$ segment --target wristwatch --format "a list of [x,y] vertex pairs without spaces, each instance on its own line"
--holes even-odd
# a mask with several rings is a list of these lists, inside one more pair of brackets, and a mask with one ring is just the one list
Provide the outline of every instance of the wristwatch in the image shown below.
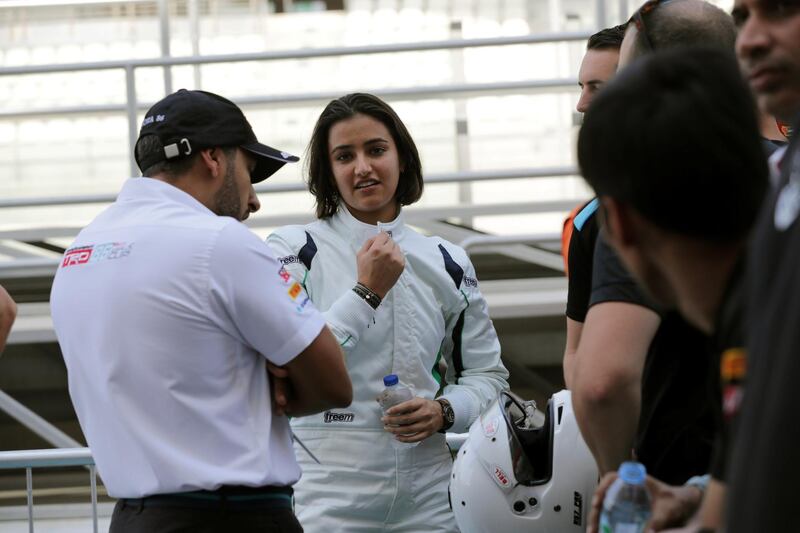
[[442,409],[443,425],[439,432],[444,433],[453,426],[455,419],[455,415],[452,407],[449,401],[443,398],[434,400],[440,404]]

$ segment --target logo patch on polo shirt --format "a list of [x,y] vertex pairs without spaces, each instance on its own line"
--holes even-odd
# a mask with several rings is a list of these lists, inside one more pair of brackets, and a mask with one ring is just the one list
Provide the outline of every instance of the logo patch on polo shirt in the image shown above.
[[476,278],[473,278],[468,276],[464,276],[463,280],[464,284],[466,287],[470,287],[477,288],[478,286],[478,282]]
[[302,287],[298,282],[294,282],[287,292],[291,298],[292,300],[296,300],[299,295],[300,295],[302,291]]
[[65,253],[61,265],[63,268],[80,265],[95,263],[102,261],[118,259],[124,258],[131,254],[133,243],[116,242],[93,245],[88,245],[70,248]]
[[297,305],[296,310],[298,313],[302,313],[307,305],[310,303],[310,298],[306,295],[302,302]]
[[285,284],[287,284],[290,282],[291,278],[290,274],[284,269],[286,268],[281,267],[278,272],[279,277],[282,279]]
[[745,350],[741,348],[732,348],[723,352],[721,359],[721,381],[723,397],[723,414],[726,420],[731,420],[738,415],[740,411],[744,394],[743,388],[747,370],[747,363]]

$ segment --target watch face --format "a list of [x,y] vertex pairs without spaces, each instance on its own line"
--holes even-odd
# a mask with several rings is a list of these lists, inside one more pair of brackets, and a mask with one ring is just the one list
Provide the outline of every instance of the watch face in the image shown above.
[[448,401],[444,399],[439,400],[435,400],[441,405],[442,411],[443,425],[439,432],[442,433],[446,432],[454,423],[455,416],[452,407]]
[[445,420],[446,424],[451,425],[454,421],[454,412],[451,405],[449,403],[441,402],[442,408],[442,412],[444,420]]

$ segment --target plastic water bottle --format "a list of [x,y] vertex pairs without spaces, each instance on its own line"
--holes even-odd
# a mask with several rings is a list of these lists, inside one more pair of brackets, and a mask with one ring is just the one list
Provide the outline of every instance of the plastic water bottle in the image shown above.
[[[409,400],[415,397],[412,389],[400,381],[397,375],[393,374],[389,374],[383,378],[385,388],[378,397],[378,401],[384,414],[390,408],[396,405]],[[391,442],[396,449],[404,449],[413,448],[420,443],[407,443],[399,441],[393,437]]]
[[600,533],[642,533],[651,514],[651,503],[650,496],[645,484],[646,476],[646,469],[640,462],[624,462],[620,467],[617,478],[612,484],[605,496],[600,521]]

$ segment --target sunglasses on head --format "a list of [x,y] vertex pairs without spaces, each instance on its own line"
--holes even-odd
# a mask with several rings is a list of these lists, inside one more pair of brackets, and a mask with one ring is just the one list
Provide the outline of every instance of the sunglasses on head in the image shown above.
[[631,17],[629,22],[634,24],[641,38],[641,42],[645,48],[651,51],[655,50],[653,43],[647,31],[647,28],[644,21],[644,16],[655,10],[659,6],[670,2],[674,0],[647,0]]

